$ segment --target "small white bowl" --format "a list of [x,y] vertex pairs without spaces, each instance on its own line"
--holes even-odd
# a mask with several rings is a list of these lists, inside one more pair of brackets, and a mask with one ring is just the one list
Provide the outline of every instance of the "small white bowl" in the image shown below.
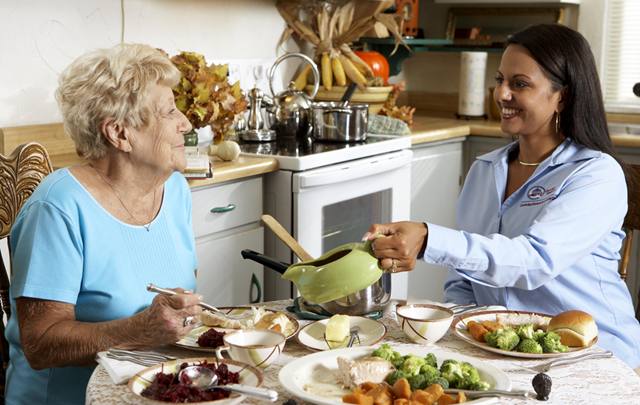
[[421,344],[431,344],[437,342],[446,332],[449,328],[453,320],[454,314],[452,310],[440,306],[425,304],[411,304],[396,307],[396,315],[402,329],[409,338],[415,342]]
[[261,369],[266,369],[276,361],[285,346],[286,340],[285,335],[280,332],[268,329],[248,328],[250,329],[242,329],[227,333],[223,337],[224,345],[216,347],[216,357],[223,360],[222,351],[226,350],[232,359],[252,366]]

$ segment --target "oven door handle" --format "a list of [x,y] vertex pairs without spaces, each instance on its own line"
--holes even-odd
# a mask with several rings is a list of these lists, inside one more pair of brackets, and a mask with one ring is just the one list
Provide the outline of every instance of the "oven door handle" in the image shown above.
[[369,163],[356,161],[346,169],[330,170],[327,171],[319,170],[315,173],[305,173],[300,176],[300,188],[308,188],[329,185],[366,177],[382,173],[387,173],[391,171],[402,167],[410,163],[412,158],[412,152],[406,150],[393,157],[386,157],[380,156],[379,159],[371,158]]

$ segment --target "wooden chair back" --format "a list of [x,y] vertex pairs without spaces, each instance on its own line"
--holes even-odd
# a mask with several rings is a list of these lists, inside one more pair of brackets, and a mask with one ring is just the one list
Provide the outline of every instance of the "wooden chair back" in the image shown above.
[[[47,151],[39,143],[28,143],[18,146],[10,156],[6,157],[0,154],[0,241],[6,238],[10,255],[9,235],[16,218],[22,207],[41,181],[53,170]],[[11,315],[9,295],[10,283],[12,272],[11,267],[7,273],[4,260],[0,251],[0,297],[2,310],[8,320]],[[7,366],[9,359],[9,346],[4,334],[5,330],[4,322],[0,322],[0,350],[4,367],[0,371],[0,393],[2,397],[2,403],[4,403],[4,392]]]
[[[626,170],[626,176],[628,192],[628,210],[623,223],[623,227],[626,228],[626,236],[623,250],[622,259],[619,271],[621,278],[626,281],[627,279],[627,271],[633,236],[633,230],[640,229],[640,165],[632,164],[628,164]],[[640,291],[638,297],[638,308],[636,311],[636,318],[640,321]]]

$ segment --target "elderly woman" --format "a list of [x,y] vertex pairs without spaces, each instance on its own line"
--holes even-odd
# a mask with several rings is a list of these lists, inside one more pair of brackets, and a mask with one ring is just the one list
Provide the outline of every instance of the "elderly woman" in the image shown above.
[[[119,45],[114,48],[89,52],[76,60],[61,74],[56,95],[64,120],[65,129],[75,142],[77,152],[87,160],[86,164],[58,170],[43,180],[21,211],[12,229],[10,241],[13,254],[13,276],[11,288],[11,306],[13,315],[8,322],[6,335],[10,344],[10,362],[7,375],[6,404],[84,404],[86,385],[95,366],[96,353],[113,347],[132,349],[176,342],[192,329],[201,311],[198,303],[203,298],[195,293],[197,261],[191,219],[191,197],[188,185],[181,173],[186,167],[183,135],[192,128],[185,116],[176,108],[171,87],[178,82],[181,73],[157,50],[145,45]],[[146,289],[148,283],[175,288],[180,294],[170,296],[150,294]]]
[[468,174],[457,207],[458,231],[427,223],[372,224],[366,239],[379,232],[389,236],[375,240],[376,255],[391,272],[412,270],[419,255],[427,262],[451,267],[445,285],[444,301],[462,304],[473,302],[502,305],[509,309],[554,314],[569,310],[581,310],[593,315],[599,328],[598,345],[609,350],[635,370],[640,364],[640,326],[635,318],[629,290],[618,274],[619,252],[624,234],[620,229],[627,210],[627,189],[622,166],[609,137],[597,70],[588,42],[578,32],[561,25],[531,26],[509,37],[496,77],[497,86],[493,96],[501,111],[502,132],[518,135],[518,140],[501,149],[477,158]]

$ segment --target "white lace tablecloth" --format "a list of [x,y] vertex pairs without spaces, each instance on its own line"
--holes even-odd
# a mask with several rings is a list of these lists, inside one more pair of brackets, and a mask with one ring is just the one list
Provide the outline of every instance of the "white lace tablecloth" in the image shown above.
[[[547,404],[635,404],[640,404],[640,377],[617,357],[589,360],[567,366],[558,366],[547,373],[553,380],[551,396]],[[464,342],[449,331],[434,347],[439,351],[457,353],[473,357],[493,365],[505,371],[513,382],[513,390],[526,390],[533,391],[531,382],[534,374],[515,369],[512,363],[525,365],[530,367],[546,362],[494,354]],[[130,392],[127,384],[115,385],[102,365],[98,365],[91,377],[87,389],[86,404],[98,405],[117,404],[144,404],[141,399]],[[314,352],[302,346],[293,337],[287,341],[284,350],[276,362],[264,372],[264,387],[275,390],[279,393],[278,404],[291,397],[300,403],[304,402],[285,391],[279,383],[278,376],[280,369],[289,362]],[[388,327],[388,333],[383,342],[396,346],[419,346],[408,339],[399,327],[395,314],[396,302],[392,301],[385,311],[381,321]],[[154,347],[153,351],[167,353],[181,357],[200,357],[203,353],[168,345]],[[267,308],[287,313],[286,307],[292,305],[291,300],[265,302]],[[500,398],[498,404],[517,404],[530,402],[523,399]],[[247,398],[242,404],[269,403],[257,399]],[[585,351],[602,351],[600,347],[594,346]],[[300,328],[312,321],[300,320]]]

